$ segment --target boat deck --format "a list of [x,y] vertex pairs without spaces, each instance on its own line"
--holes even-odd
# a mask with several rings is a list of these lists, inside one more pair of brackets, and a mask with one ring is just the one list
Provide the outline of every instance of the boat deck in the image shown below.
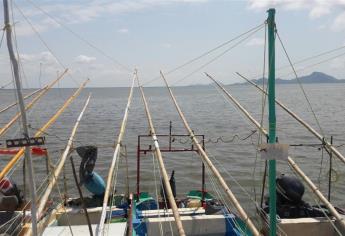
[[[83,235],[89,235],[89,230],[88,225],[74,225],[72,226],[71,226],[73,234],[71,234],[69,226],[51,226],[46,228],[42,235],[45,236],[57,235],[62,236]],[[108,235],[117,235],[122,236],[120,235],[125,235],[126,231],[126,223],[124,222],[122,223],[115,223],[107,225],[105,229],[107,231]],[[96,226],[98,225],[94,224],[93,223],[92,227],[94,235],[95,235]]]

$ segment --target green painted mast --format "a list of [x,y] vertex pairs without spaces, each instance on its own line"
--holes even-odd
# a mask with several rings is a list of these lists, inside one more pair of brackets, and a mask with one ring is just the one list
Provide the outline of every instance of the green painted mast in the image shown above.
[[[267,21],[268,27],[268,63],[269,70],[268,79],[268,91],[269,113],[269,143],[276,143],[276,125],[275,102],[275,9],[272,8],[268,10],[268,17]],[[270,236],[276,236],[276,174],[276,160],[269,160],[269,202]]]

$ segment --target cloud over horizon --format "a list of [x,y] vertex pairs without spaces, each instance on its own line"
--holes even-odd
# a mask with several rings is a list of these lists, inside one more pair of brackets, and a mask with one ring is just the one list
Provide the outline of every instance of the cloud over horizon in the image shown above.
[[[309,18],[313,20],[326,16],[330,16],[331,13],[335,13],[336,16],[332,19],[332,23],[328,26],[334,31],[341,31],[345,29],[345,11],[344,13],[345,5],[345,0],[248,0],[249,9],[256,10],[261,10],[273,7],[281,8],[288,11],[299,11],[303,10],[308,11]],[[341,12],[336,12],[336,10],[341,10]]]

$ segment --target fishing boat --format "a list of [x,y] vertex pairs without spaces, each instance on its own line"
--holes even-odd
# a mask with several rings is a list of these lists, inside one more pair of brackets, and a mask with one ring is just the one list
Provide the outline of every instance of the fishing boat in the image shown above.
[[[186,133],[173,133],[171,122],[168,134],[157,134],[143,87],[139,82],[138,71],[134,72],[127,102],[117,139],[111,147],[114,151],[105,181],[94,169],[97,162],[98,147],[94,145],[73,146],[77,130],[91,98],[87,98],[74,125],[67,143],[57,164],[48,176],[48,183],[39,199],[35,195],[34,174],[29,164],[29,173],[31,201],[25,202],[25,207],[6,209],[0,213],[7,217],[1,217],[2,225],[10,234],[33,235],[81,235],[85,234],[96,235],[165,235],[169,234],[188,235],[305,235],[330,235],[345,234],[344,212],[332,205],[321,192],[303,172],[288,154],[285,144],[276,143],[275,103],[279,104],[275,99],[275,37],[276,27],[274,19],[275,9],[269,9],[267,22],[269,45],[269,89],[267,93],[269,100],[269,132],[265,130],[262,124],[256,121],[227,90],[210,75],[206,74],[218,87],[256,127],[259,131],[267,137],[269,144],[261,145],[259,151],[268,159],[269,185],[269,196],[265,205],[257,203],[257,212],[246,213],[220,172],[209,157],[205,144],[205,135],[194,133],[183,112],[163,72],[160,72],[160,77],[164,83],[185,129]],[[124,137],[132,99],[135,81],[137,81],[148,123],[149,134],[138,134],[136,164],[136,191],[131,193],[128,186],[127,192],[117,193],[117,179],[119,160],[125,156]],[[163,153],[172,153],[177,155],[182,152],[195,153],[200,160],[201,183],[199,189],[192,189],[187,193],[177,193],[178,186],[175,181],[175,172],[168,173]],[[49,198],[59,179],[68,158],[70,159],[75,183],[73,187],[77,189],[79,196],[71,198],[62,198],[52,206],[49,202]],[[304,185],[298,179],[287,176],[276,177],[276,161],[277,155],[281,158],[285,158],[290,166],[320,200],[324,206],[313,207],[303,202]],[[142,167],[141,162],[146,154],[152,154],[155,178],[152,184],[155,188],[155,192],[142,191],[140,184]],[[24,154],[30,165],[31,149],[20,145],[11,161],[0,173],[0,184],[4,187],[12,185],[5,178],[13,167]],[[37,132],[32,140],[37,144],[42,139],[41,135],[57,118],[81,91],[88,81],[85,81],[48,122]],[[18,116],[22,118],[23,130],[27,129],[26,110],[21,93],[20,79],[16,78],[17,90],[21,112]],[[328,150],[341,160],[345,159],[332,144],[328,142],[314,130],[314,135],[319,136]],[[11,36],[8,14],[7,0],[4,0],[5,22],[8,35],[7,39],[10,46]],[[190,139],[186,146],[175,146],[173,141],[182,137]],[[262,224],[255,224],[252,216],[258,212]],[[210,187],[206,188],[206,176],[211,179]],[[89,195],[85,197],[81,188],[87,188]],[[25,130],[25,140],[30,139],[29,131]],[[79,177],[75,167],[76,162],[79,162]],[[290,213],[294,210],[299,212],[299,217]],[[304,125],[309,131],[313,130],[310,126]],[[10,56],[14,52],[9,45]],[[17,70],[14,77],[19,77]],[[305,214],[300,214],[301,208]],[[168,144],[161,147],[161,143]],[[11,198],[16,194],[10,194]]]
[[[20,110],[0,131],[0,136],[3,136],[16,121],[21,119],[21,130],[24,136],[19,138],[6,139],[6,148],[1,148],[0,153],[3,155],[14,155],[10,160],[3,168],[0,173],[0,190],[1,194],[0,201],[0,233],[3,235],[17,235],[25,233],[25,224],[31,221],[31,228],[34,235],[38,235],[39,222],[44,215],[49,207],[50,203],[44,204],[43,209],[40,215],[36,212],[37,192],[31,155],[37,155],[46,157],[47,162],[49,158],[47,150],[44,146],[46,140],[42,135],[59,117],[63,112],[80,93],[85,86],[88,80],[84,82],[81,86],[48,121],[45,125],[38,129],[34,136],[30,136],[29,127],[26,112],[54,86],[58,81],[62,79],[67,72],[67,69],[52,82],[48,85],[29,94],[23,97],[19,68],[19,63],[14,52],[12,44],[12,27],[9,19],[10,17],[8,1],[3,0],[4,12],[4,29],[6,32],[7,45],[13,71],[17,101],[7,106],[0,111],[2,113],[18,105]],[[23,161],[23,183],[21,188],[12,180],[12,175],[23,159],[25,155],[25,161]],[[24,100],[35,95],[35,97],[25,106]],[[30,194],[30,200],[26,198],[28,187]],[[47,173],[50,167],[47,164]],[[26,184],[27,180],[29,184]]]
[[[168,153],[194,152],[199,154],[201,149],[207,158],[204,145],[200,145],[198,139],[203,143],[204,135],[193,135],[197,146],[185,147],[174,147],[172,140],[182,137],[188,137],[192,134],[171,134],[171,128],[169,134],[162,135],[156,134],[151,116],[143,89],[140,85],[142,97],[150,128],[150,135],[138,135],[137,164],[137,188],[136,193],[118,195],[110,186],[114,185],[115,165],[119,157],[122,139],[124,132],[134,84],[132,83],[129,98],[117,143],[115,148],[113,164],[109,171],[107,186],[98,193],[92,188],[85,186],[94,196],[84,198],[81,194],[80,198],[68,199],[65,203],[61,203],[49,216],[47,220],[47,226],[42,235],[80,234],[85,233],[100,235],[108,234],[125,235],[154,235],[161,234],[198,235],[259,235],[256,229],[239,204],[235,205],[245,217],[240,217],[233,213],[220,194],[217,199],[205,189],[205,179],[206,171],[218,173],[216,169],[211,170],[212,163],[207,163],[208,167],[203,164],[201,170],[202,174],[200,190],[192,190],[183,198],[176,198],[176,188],[173,171],[169,180],[161,153]],[[162,179],[155,180],[156,188],[161,188],[159,196],[158,190],[154,193],[142,192],[140,188],[140,174],[142,154],[152,153],[157,160]],[[79,147],[95,151],[78,151],[81,157],[95,164],[97,147]],[[158,140],[169,139],[168,148],[161,149]],[[154,148],[150,145],[143,147],[144,139],[152,139],[154,143]],[[234,202],[238,201],[227,186],[229,194]],[[82,163],[80,169],[87,165]],[[81,182],[85,178],[80,175]],[[93,181],[93,188],[97,181]],[[134,77],[138,80],[136,72]],[[88,170],[94,175],[94,171]],[[78,188],[80,183],[76,181]],[[103,199],[99,198],[103,195]]]
[[[329,151],[329,153],[334,153],[344,164],[344,156],[330,143],[315,130],[279,101],[275,99],[275,38],[281,40],[277,32],[275,20],[275,9],[269,9],[267,22],[268,28],[268,64],[269,71],[268,76],[268,91],[266,91],[243,76],[238,73],[238,75],[257,88],[268,98],[269,110],[269,131],[266,131],[262,124],[255,120],[245,108],[218,82],[213,77],[206,73],[206,74],[225,95],[257,128],[268,139],[268,144],[259,147],[259,151],[263,153],[268,162],[269,190],[269,195],[263,206],[264,187],[262,189],[262,198],[260,206],[264,211],[259,213],[263,221],[263,226],[262,233],[266,235],[325,235],[345,235],[345,211],[332,205],[330,202],[296,163],[288,154],[287,145],[276,143],[276,124],[275,105],[276,103],[321,141]],[[322,204],[313,205],[306,202],[303,199],[305,188],[301,180],[294,176],[276,176],[276,160],[286,160],[291,169],[305,182],[310,190],[319,200]],[[298,77],[289,58],[283,43],[282,46],[295,73],[297,81]],[[266,162],[263,186],[265,187],[267,162]]]

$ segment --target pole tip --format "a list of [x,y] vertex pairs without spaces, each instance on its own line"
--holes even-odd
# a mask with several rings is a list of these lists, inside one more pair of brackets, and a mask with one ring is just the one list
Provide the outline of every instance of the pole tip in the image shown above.
[[276,11],[275,8],[271,8],[266,11],[269,13],[273,13],[273,15]]

